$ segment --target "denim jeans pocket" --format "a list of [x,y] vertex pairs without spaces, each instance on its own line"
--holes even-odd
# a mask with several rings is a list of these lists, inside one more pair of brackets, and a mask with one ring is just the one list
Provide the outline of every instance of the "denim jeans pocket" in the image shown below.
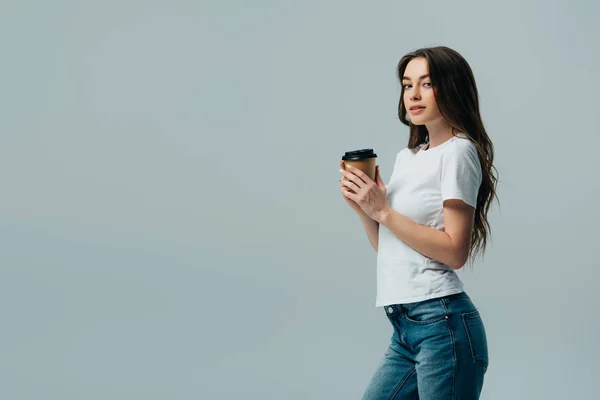
[[474,311],[462,313],[463,322],[469,342],[472,358],[474,363],[482,367],[483,367],[486,371],[489,363],[487,341],[485,328],[478,309]]
[[405,315],[406,319],[414,323],[421,325],[426,325],[435,323],[447,319],[447,313],[445,308],[440,299],[430,299],[432,300],[427,300],[417,303],[409,305],[407,307]]

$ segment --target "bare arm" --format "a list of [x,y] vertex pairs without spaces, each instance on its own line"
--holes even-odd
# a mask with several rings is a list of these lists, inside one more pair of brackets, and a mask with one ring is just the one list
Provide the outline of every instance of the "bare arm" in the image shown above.
[[470,241],[474,220],[475,209],[461,200],[452,199],[444,202],[444,231],[418,224],[406,216],[389,207],[380,213],[377,219],[379,223],[387,227],[395,236],[420,253],[428,257],[443,263],[455,269],[460,269],[466,262],[468,258]]
[[376,252],[378,251],[379,224],[380,223],[372,219],[364,213],[360,213],[359,215],[364,228],[370,243]]

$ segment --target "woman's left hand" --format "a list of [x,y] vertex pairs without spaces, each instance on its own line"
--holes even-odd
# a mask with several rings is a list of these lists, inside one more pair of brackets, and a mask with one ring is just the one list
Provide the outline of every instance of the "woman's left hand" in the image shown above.
[[387,199],[387,190],[383,182],[379,173],[379,166],[376,166],[376,183],[372,180],[362,171],[347,164],[346,166],[347,170],[340,170],[343,176],[341,181],[347,188],[352,189],[354,193],[344,189],[343,194],[357,203],[365,213],[372,219],[379,222],[382,216],[388,210]]

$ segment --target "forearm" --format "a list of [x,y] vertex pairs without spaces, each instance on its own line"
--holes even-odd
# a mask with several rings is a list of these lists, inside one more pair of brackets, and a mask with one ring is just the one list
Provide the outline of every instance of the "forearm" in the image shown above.
[[372,219],[365,214],[361,212],[360,218],[368,238],[372,246],[377,253],[378,250],[379,225],[379,222]]
[[395,236],[420,253],[428,257],[445,264],[455,269],[461,268],[465,263],[462,258],[461,253],[448,234],[442,231],[416,223],[408,217],[388,207],[378,218],[379,223],[391,231]]

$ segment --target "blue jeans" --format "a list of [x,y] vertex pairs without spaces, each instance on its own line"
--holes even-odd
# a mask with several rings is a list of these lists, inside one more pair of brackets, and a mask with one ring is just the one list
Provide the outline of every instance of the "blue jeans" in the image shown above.
[[479,399],[488,365],[488,352],[486,334],[481,316],[468,295],[464,291],[460,293],[414,303],[390,305],[383,308],[394,329],[389,347],[363,395],[363,400],[405,400],[409,399],[432,400],[464,400]]

